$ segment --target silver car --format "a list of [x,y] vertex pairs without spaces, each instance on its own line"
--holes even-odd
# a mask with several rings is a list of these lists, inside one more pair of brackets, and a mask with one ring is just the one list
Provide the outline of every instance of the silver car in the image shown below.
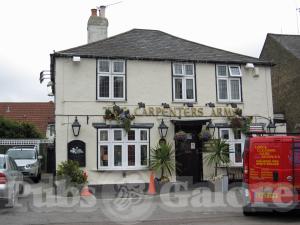
[[14,160],[8,156],[6,155],[0,154],[0,202],[1,206],[12,207],[15,205],[15,201],[19,193],[23,192],[23,176],[21,172],[19,171],[17,166]]
[[41,164],[40,160],[42,159],[42,156],[38,155],[38,152],[35,146],[15,146],[15,147],[8,149],[7,153],[6,154],[10,157],[14,159],[19,169],[23,174],[25,177],[29,177],[36,183],[40,181],[41,177]]

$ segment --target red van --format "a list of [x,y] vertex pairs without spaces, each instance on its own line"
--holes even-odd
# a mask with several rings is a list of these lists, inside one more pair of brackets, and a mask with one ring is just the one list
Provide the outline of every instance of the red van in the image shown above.
[[244,151],[244,183],[245,191],[244,195],[245,199],[245,203],[243,209],[244,215],[249,215],[257,211],[271,211],[275,210],[282,211],[288,211],[296,208],[300,208],[300,136],[259,136],[255,137],[250,137],[246,139]]

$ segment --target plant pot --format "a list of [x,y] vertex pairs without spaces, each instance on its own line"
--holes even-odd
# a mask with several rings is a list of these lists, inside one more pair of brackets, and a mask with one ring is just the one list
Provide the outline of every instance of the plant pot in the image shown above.
[[222,176],[222,178],[218,179],[217,179],[213,181],[212,182],[214,186],[214,192],[224,192],[222,193],[228,192],[228,176]]

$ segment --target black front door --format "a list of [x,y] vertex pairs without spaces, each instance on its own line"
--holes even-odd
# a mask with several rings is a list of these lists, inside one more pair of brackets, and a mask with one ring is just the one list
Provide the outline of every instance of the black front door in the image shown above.
[[202,143],[198,137],[198,135],[201,131],[202,127],[202,124],[195,123],[190,122],[175,124],[175,133],[181,130],[185,132],[187,136],[185,141],[175,141],[176,159],[176,168],[177,180],[182,181],[189,181],[190,184],[201,182],[203,179],[202,147]]

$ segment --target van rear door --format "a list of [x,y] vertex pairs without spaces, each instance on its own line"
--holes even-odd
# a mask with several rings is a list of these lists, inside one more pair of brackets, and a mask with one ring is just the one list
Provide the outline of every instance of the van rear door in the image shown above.
[[249,166],[249,181],[250,201],[253,203],[290,203],[294,201],[293,196],[293,165],[292,161],[293,157],[292,148],[292,138],[287,136],[273,136],[269,137],[254,137],[250,143]]
[[300,137],[293,139],[293,150],[294,154],[293,160],[294,172],[293,170],[294,184],[293,182],[295,193],[295,202],[300,202]]

